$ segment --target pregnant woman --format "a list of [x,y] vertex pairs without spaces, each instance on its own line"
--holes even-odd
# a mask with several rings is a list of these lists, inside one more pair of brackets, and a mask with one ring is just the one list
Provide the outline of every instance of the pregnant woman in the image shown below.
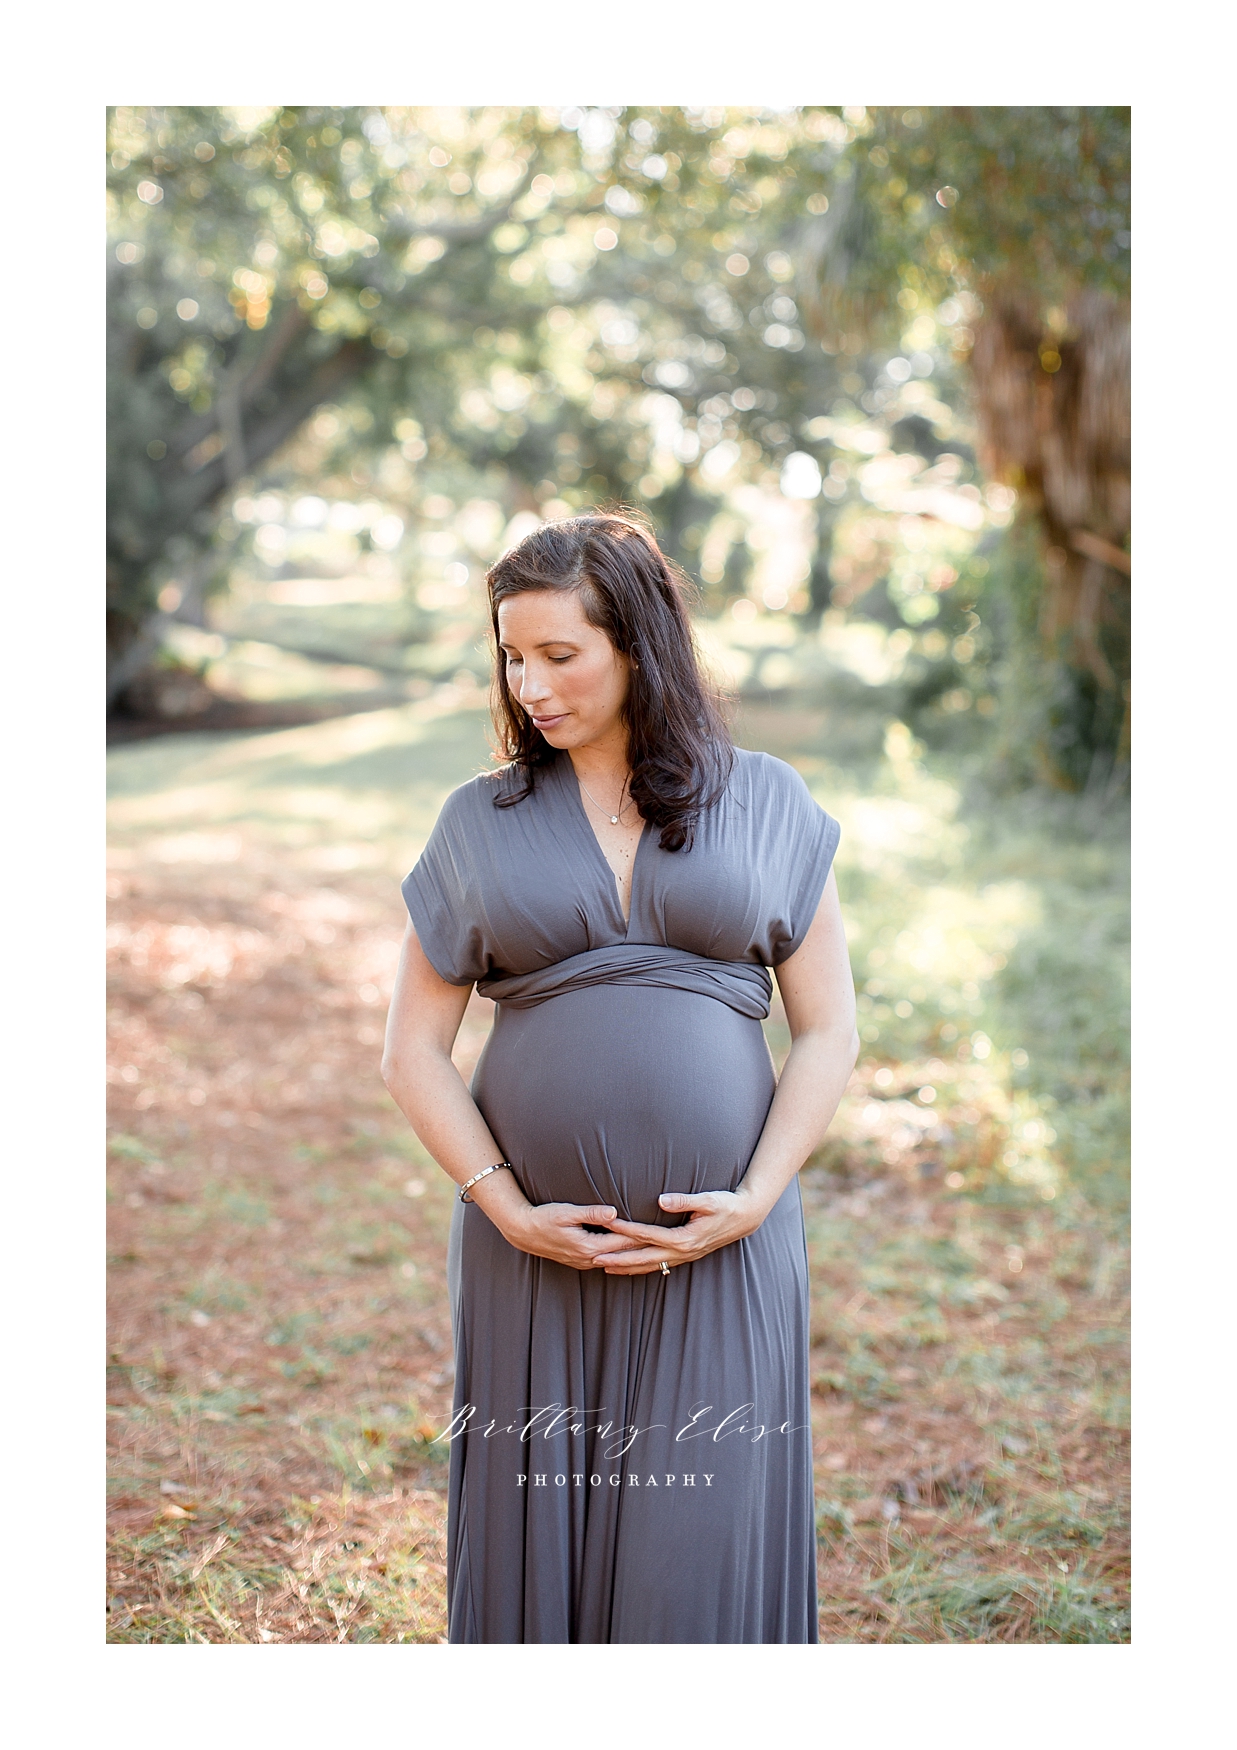
[[[854,993],[831,864],[839,830],[789,765],[733,747],[698,670],[681,586],[650,533],[627,517],[592,515],[542,527],[495,564],[488,578],[497,651],[496,721],[505,764],[454,791],[403,890],[410,916],[388,1026],[384,1079],[421,1140],[460,1189],[448,1252],[456,1362],[449,1501],[449,1633],[452,1643],[807,1643],[817,1639],[808,1356],[809,1288],[798,1170],[825,1133],[855,1063]],[[494,1025],[468,1090],[450,1055],[473,986],[496,1003]],[[772,989],[774,967],[793,1042],[779,1080],[762,1033]]]

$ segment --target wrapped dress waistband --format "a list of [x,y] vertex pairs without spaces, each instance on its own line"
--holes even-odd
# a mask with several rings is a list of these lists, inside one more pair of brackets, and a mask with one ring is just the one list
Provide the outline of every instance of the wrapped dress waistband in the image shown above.
[[767,968],[757,963],[716,960],[674,948],[647,944],[619,943],[581,953],[538,970],[518,975],[499,974],[479,981],[476,988],[481,995],[514,1008],[530,1008],[565,993],[599,985],[627,984],[670,988],[711,997],[743,1015],[761,1020],[768,1016],[773,983]]

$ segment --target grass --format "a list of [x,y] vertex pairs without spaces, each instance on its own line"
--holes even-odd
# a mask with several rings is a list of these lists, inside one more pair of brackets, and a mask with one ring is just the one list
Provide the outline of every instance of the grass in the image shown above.
[[[389,1100],[377,1075],[383,1014],[403,922],[396,889],[447,790],[486,762],[482,715],[431,698],[414,705],[267,734],[169,737],[113,751],[112,1128],[109,1157],[112,1282],[110,1639],[130,1641],[418,1641],[445,1635],[445,1469],[434,1435],[450,1417],[451,1357],[443,1275],[450,1191]],[[813,1272],[813,1354],[822,1640],[1104,1642],[1129,1636],[1125,973],[1126,875],[1123,822],[1059,795],[985,796],[983,738],[932,752],[891,715],[885,691],[846,676],[744,700],[739,738],[792,760],[844,828],[838,867],[861,1005],[862,1059],[833,1131],[802,1177]],[[473,999],[456,1056],[466,1072],[484,1040],[489,1006]],[[776,1056],[788,1043],[776,1009],[767,1029]]]
[[113,1546],[113,1585],[108,1608],[108,1640],[135,1643],[330,1641],[434,1642],[441,1638],[445,1583],[436,1492],[358,1500],[346,1490],[329,1499],[289,1500],[279,1514],[257,1519],[236,1502],[198,1501],[188,1494],[169,1502],[161,1517],[145,1532],[118,1535]]

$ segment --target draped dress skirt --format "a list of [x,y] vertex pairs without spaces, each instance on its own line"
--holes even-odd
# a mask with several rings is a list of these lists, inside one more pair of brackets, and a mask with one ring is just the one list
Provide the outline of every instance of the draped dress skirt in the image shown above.
[[[450,1640],[483,1643],[806,1643],[818,1638],[809,1400],[807,1261],[799,1183],[793,1181],[756,1232],[689,1265],[629,1278],[573,1269],[512,1248],[476,1204],[456,1204],[448,1254],[456,1369],[450,1444],[448,1591]],[[403,891],[422,947],[441,975],[495,1000],[495,1022],[473,1077],[472,1095],[531,1202],[612,1203],[625,1219],[672,1225],[656,1201],[664,1191],[734,1190],[743,1178],[776,1088],[762,1025],[772,988],[767,968],[789,957],[812,922],[839,833],[790,766],[738,750],[727,791],[703,819],[690,850],[664,852],[647,826],[635,858],[630,922],[585,813],[565,755],[539,774],[534,794],[508,808],[509,776],[488,774],[454,792]]]

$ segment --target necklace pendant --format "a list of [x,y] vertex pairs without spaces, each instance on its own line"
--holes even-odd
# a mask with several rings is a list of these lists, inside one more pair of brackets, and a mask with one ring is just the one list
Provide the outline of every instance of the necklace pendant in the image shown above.
[[616,815],[610,815],[611,824],[618,824],[620,818]]

